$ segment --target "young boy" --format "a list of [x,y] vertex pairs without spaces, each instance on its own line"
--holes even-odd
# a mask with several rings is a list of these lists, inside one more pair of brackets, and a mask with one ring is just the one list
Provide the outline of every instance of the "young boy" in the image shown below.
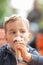
[[23,18],[19,16],[13,16],[11,17],[5,21],[4,25],[5,33],[5,37],[8,43],[7,44],[9,45],[6,45],[1,48],[0,49],[0,65],[43,65],[43,57],[41,56],[39,56],[38,52],[34,49],[29,46],[28,43],[29,45],[30,35],[31,33],[29,31],[29,21],[28,20]]

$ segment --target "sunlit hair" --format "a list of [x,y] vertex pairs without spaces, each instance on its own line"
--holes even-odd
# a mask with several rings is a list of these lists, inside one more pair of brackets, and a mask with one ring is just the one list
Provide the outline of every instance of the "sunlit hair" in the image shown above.
[[9,17],[6,17],[4,22],[3,26],[5,30],[5,34],[6,32],[6,27],[7,23],[10,23],[16,21],[23,21],[27,28],[28,30],[29,28],[29,21],[25,18],[20,17],[22,16],[13,15]]

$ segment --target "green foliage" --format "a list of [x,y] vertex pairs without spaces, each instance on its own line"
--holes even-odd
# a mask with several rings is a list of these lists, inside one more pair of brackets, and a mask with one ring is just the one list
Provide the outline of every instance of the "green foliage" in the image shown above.
[[5,12],[6,14],[6,9],[8,2],[8,0],[0,0],[0,26],[2,23],[3,19]]

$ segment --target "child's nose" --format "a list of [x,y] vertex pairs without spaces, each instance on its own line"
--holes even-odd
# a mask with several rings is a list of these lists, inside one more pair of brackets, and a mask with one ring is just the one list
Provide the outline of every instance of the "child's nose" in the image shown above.
[[20,36],[21,35],[19,31],[17,32],[17,36]]

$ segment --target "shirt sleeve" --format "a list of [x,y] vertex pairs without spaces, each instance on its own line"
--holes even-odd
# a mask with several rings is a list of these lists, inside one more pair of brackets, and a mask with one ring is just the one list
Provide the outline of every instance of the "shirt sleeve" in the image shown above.
[[29,61],[28,64],[29,65],[43,65],[43,56],[40,56],[38,52],[34,49],[32,47],[33,51],[32,49],[30,52],[32,56],[30,63]]
[[2,53],[3,55],[1,48],[0,51],[0,65],[3,65],[3,56]]
[[43,65],[43,56],[39,56],[35,55],[32,54],[32,58],[30,62],[29,61],[28,65]]

